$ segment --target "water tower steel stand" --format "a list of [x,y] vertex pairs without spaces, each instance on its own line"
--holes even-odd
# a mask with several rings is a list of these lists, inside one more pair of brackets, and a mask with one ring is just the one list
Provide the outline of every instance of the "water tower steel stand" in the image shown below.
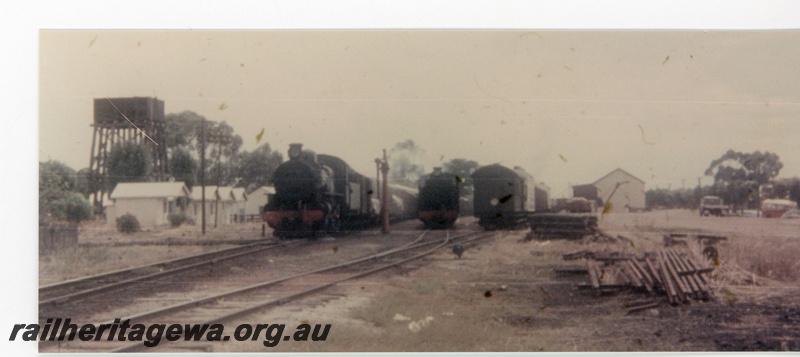
[[165,127],[164,102],[156,98],[144,97],[135,97],[131,98],[94,98],[94,123],[90,126],[94,128],[88,178],[92,184],[91,189],[94,194],[93,203],[97,212],[102,213],[104,197],[106,193],[106,182],[108,166],[107,160],[110,151],[116,144],[134,143],[148,145],[151,153],[152,170],[150,180],[155,182],[166,181],[169,175],[165,137]]

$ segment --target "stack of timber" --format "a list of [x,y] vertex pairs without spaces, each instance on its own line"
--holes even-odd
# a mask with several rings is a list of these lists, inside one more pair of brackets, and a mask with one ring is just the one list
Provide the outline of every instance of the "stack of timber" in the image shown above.
[[534,214],[529,217],[529,222],[531,229],[531,236],[540,239],[548,237],[567,238],[578,239],[588,235],[593,235],[597,233],[598,229],[598,220],[596,215],[590,214],[551,214]]
[[665,246],[678,245],[685,245],[687,244],[686,240],[689,238],[695,238],[699,242],[707,246],[712,246],[718,242],[727,240],[727,236],[709,235],[693,235],[685,233],[673,233],[662,236]]
[[645,291],[651,294],[666,297],[670,304],[675,305],[690,303],[691,300],[708,301],[713,295],[708,283],[708,279],[703,275],[711,272],[714,268],[704,268],[691,257],[688,251],[668,247],[646,254],[642,258],[620,256],[597,259],[593,256],[587,257],[587,270],[589,277],[589,284],[582,287],[605,291],[629,288]]
[[591,259],[598,261],[601,261],[607,264],[613,263],[617,261],[627,261],[635,257],[630,253],[608,252],[597,252],[587,249],[580,250],[562,255],[564,260]]

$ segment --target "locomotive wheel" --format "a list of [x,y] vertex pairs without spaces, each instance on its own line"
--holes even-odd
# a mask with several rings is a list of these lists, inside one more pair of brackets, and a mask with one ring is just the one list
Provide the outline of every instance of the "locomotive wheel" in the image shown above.
[[326,229],[329,234],[335,234],[340,232],[341,228],[341,223],[339,214],[338,210],[335,210],[328,215],[326,225]]

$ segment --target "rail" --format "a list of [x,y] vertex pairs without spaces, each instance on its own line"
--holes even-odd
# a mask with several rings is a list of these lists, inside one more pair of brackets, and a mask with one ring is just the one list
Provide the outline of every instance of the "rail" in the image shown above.
[[[323,290],[346,281],[361,278],[431,254],[450,243],[464,244],[478,241],[494,234],[481,231],[475,231],[451,237],[448,230],[445,239],[425,240],[428,230],[418,236],[415,240],[399,247],[393,248],[374,254],[325,267],[257,283],[189,301],[144,312],[122,318],[140,323],[163,318],[178,312],[182,316],[197,316],[202,319],[217,323],[270,307],[279,305]],[[129,343],[122,346],[118,343],[107,342],[118,346],[111,351],[116,352],[135,351],[145,347],[140,343]],[[265,288],[270,288],[270,294],[275,294],[273,287],[277,289],[279,295],[268,301],[263,301],[263,298],[242,298],[248,294],[262,294]],[[307,284],[293,284],[293,281],[308,281],[308,275],[318,274],[311,280],[320,281],[309,288]],[[341,273],[327,274],[335,270],[340,270],[357,266],[357,270],[343,277]],[[209,310],[204,306],[212,303],[214,307]],[[296,292],[295,287],[308,287]],[[480,236],[470,238],[476,234]],[[234,295],[237,299],[230,299]],[[94,346],[93,350],[99,346]]]

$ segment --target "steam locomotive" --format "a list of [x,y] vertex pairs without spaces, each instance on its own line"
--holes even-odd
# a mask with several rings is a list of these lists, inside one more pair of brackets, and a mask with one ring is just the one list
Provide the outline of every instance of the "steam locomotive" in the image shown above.
[[370,179],[356,172],[342,159],[329,155],[317,154],[309,150],[303,150],[302,144],[291,144],[289,150],[289,160],[280,165],[275,171],[274,180],[275,194],[271,196],[262,213],[262,218],[273,230],[273,235],[281,238],[311,236],[319,236],[344,230],[363,228],[376,222],[377,214],[374,208],[372,197],[374,191]]
[[[374,226],[379,221],[380,205],[371,180],[355,171],[343,160],[335,156],[320,154],[302,148],[302,144],[290,144],[289,153],[289,160],[280,165],[275,171],[273,179],[275,190],[262,210],[262,218],[273,230],[273,235],[281,238],[319,236]],[[398,221],[415,217],[417,206],[417,191],[403,186],[389,184],[389,197],[388,201],[390,221]]]
[[458,217],[459,213],[460,187],[459,181],[456,175],[442,172],[441,168],[436,167],[431,174],[424,175],[419,179],[418,218],[429,228],[448,228],[452,226]]

